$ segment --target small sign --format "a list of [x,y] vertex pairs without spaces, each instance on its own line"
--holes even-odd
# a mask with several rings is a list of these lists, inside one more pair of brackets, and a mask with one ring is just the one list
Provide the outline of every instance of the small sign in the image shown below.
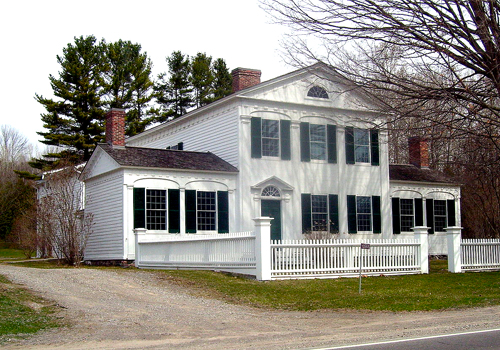
[[361,244],[361,249],[370,249],[370,244],[362,243]]

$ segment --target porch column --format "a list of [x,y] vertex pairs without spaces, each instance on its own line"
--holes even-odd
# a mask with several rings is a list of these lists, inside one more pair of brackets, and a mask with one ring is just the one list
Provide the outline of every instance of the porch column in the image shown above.
[[135,265],[138,269],[139,268],[141,257],[140,247],[139,243],[146,234],[146,229],[144,228],[138,228],[134,230],[135,234]]
[[461,267],[461,233],[462,227],[445,227],[447,239],[448,259],[448,270],[453,273],[458,273],[462,272]]
[[271,280],[271,257],[270,240],[271,236],[270,232],[271,226],[271,222],[272,218],[268,217],[259,217],[252,220],[255,222],[255,231],[256,239],[255,244],[256,266],[256,276],[257,280],[263,281],[267,280]]
[[414,232],[414,238],[420,242],[419,259],[420,261],[421,273],[429,274],[429,263],[428,258],[429,252],[428,227],[424,226],[417,226],[412,228]]

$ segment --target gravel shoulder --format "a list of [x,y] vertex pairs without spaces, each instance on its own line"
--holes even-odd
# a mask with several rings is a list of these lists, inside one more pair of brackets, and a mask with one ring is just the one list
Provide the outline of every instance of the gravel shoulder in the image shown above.
[[330,311],[306,312],[271,311],[230,304],[217,300],[190,295],[185,288],[160,279],[153,273],[140,270],[80,269],[39,269],[19,267],[4,264],[0,266],[0,273],[16,283],[21,284],[45,298],[53,301],[62,307],[61,315],[73,326],[41,332],[26,340],[16,340],[3,345],[3,349],[171,349],[300,349],[339,346],[350,344],[498,328],[500,327],[500,307],[494,307],[436,312],[413,312],[409,313]]

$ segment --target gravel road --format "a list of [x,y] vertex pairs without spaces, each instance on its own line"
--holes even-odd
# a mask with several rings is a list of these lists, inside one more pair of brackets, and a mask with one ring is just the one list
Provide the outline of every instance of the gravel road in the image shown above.
[[270,311],[228,304],[217,300],[192,296],[186,289],[159,279],[155,274],[142,270],[76,269],[37,269],[0,265],[0,273],[16,283],[21,284],[63,307],[62,316],[71,322],[72,327],[41,332],[27,340],[13,341],[4,345],[4,349],[198,349],[301,349],[320,348],[367,342],[496,328],[500,327],[500,307],[434,312],[414,312],[408,313],[333,311],[307,312]]

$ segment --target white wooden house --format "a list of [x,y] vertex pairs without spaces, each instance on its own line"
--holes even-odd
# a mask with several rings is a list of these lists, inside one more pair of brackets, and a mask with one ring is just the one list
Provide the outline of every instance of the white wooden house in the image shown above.
[[134,260],[134,228],[145,228],[148,232],[160,235],[179,234],[210,234],[249,231],[254,227],[253,217],[272,216],[271,234],[273,239],[299,239],[309,232],[328,232],[352,239],[397,237],[410,234],[413,226],[430,226],[432,233],[444,231],[443,227],[460,225],[459,186],[426,167],[426,140],[415,139],[410,146],[413,165],[390,165],[388,155],[388,134],[382,127],[385,118],[376,113],[369,99],[354,90],[325,66],[315,65],[260,83],[260,71],[240,68],[233,71],[233,94],[127,139],[124,138],[124,110],[113,110],[108,113],[107,128],[107,145],[98,145],[80,177],[86,183],[87,209],[94,215],[94,230],[86,249],[85,260]]

